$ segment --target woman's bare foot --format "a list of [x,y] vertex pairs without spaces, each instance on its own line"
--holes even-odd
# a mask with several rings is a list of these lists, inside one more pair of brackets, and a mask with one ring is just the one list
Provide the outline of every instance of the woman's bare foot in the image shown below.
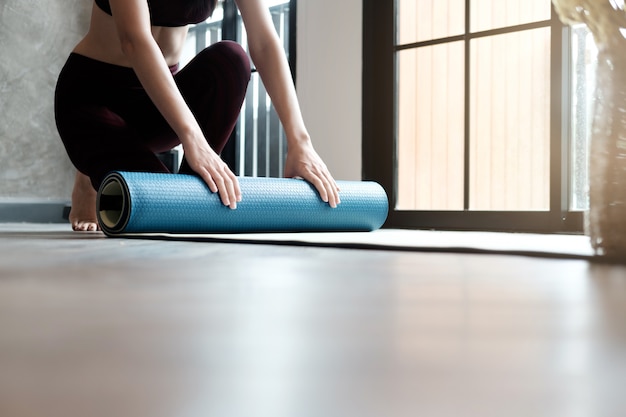
[[74,186],[72,193],[72,201],[71,210],[69,214],[69,218],[73,231],[95,231],[100,230],[96,216],[96,199],[97,193],[94,189],[88,177],[78,171],[76,174]]

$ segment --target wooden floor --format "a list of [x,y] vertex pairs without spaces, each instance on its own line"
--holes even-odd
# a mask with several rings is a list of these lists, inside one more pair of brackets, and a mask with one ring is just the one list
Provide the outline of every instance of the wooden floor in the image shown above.
[[626,268],[579,261],[492,255],[440,254],[240,244],[108,239],[97,233],[77,234],[56,225],[0,225],[0,417],[251,417],[442,416],[605,417],[626,415]]

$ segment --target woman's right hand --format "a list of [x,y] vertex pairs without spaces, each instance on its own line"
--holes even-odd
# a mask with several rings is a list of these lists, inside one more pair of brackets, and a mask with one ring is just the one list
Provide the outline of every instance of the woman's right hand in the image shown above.
[[208,145],[206,141],[193,145],[183,145],[186,160],[189,165],[206,183],[212,192],[218,192],[222,203],[232,209],[236,209],[237,203],[241,201],[242,197],[238,179],[228,166],[212,148]]

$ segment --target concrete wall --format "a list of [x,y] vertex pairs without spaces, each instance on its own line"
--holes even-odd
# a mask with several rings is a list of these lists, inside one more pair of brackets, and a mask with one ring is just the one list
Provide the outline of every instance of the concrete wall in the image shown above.
[[[54,122],[53,109],[53,94],[57,76],[70,50],[87,29],[91,4],[90,0],[1,0],[0,5],[0,106],[0,202],[13,199],[44,200],[69,200],[74,172],[59,139]],[[298,90],[306,122],[317,149],[338,179],[361,179],[361,0],[298,0]]]
[[58,136],[54,122],[53,109],[53,94],[57,76],[70,50],[87,28],[91,3],[87,0],[1,0],[0,5],[0,50],[2,54],[0,61],[0,198],[66,199],[70,196],[73,171]]
[[337,179],[358,180],[362,178],[361,138],[362,68],[362,0],[298,0],[298,24],[297,89],[305,120],[316,148]]

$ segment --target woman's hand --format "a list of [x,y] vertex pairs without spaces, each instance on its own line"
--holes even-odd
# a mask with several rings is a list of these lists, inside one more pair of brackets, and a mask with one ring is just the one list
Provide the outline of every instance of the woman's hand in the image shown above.
[[237,203],[241,201],[242,195],[237,178],[227,165],[213,149],[205,142],[201,142],[196,145],[183,146],[186,160],[189,165],[206,183],[212,192],[218,192],[222,203],[232,209],[236,209]]
[[284,177],[300,177],[311,183],[317,190],[322,200],[328,203],[332,208],[336,208],[340,202],[339,193],[339,188],[326,166],[309,141],[302,143],[292,144],[288,150],[285,164],[284,173]]

